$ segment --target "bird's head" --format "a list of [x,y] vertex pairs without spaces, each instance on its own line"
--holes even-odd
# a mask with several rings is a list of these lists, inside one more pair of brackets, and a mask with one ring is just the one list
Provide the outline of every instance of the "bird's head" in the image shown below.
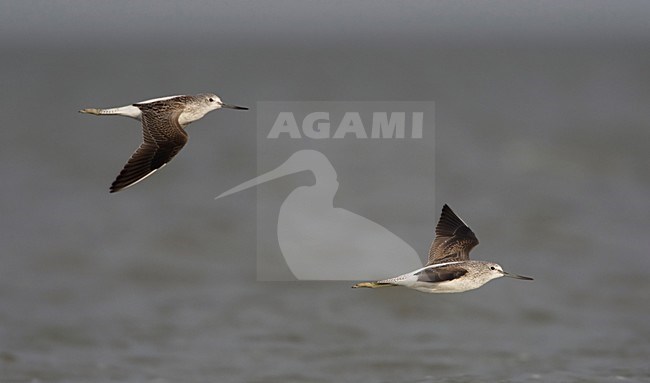
[[199,95],[202,102],[207,106],[208,110],[215,110],[223,108],[233,109],[240,110],[247,110],[250,108],[246,107],[238,106],[224,103],[219,96],[211,93],[203,94]]
[[510,273],[503,270],[503,268],[498,264],[490,262],[486,262],[483,267],[485,267],[490,280],[502,277],[508,277],[517,279],[528,280],[533,280],[533,278],[528,277]]

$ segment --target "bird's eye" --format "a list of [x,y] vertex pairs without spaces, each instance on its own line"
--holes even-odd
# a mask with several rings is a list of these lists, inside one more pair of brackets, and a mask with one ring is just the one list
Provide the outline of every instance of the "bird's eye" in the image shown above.
[[491,270],[495,270],[495,267],[491,266],[493,267],[490,267]]
[[213,98],[209,98],[209,102],[213,102],[214,101]]

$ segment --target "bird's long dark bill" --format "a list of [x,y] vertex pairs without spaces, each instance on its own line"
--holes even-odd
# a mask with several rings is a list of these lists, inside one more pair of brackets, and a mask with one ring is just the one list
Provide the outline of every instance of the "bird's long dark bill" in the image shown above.
[[519,275],[510,273],[504,271],[503,274],[504,276],[517,279],[528,280],[533,280],[533,278]]
[[247,107],[239,106],[228,104],[222,103],[222,108],[226,108],[238,110],[248,110],[249,108]]

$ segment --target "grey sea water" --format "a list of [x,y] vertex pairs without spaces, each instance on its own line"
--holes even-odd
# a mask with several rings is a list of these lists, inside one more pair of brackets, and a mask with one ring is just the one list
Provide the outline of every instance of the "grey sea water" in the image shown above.
[[[464,47],[426,45],[361,47],[349,44],[314,47],[265,44],[238,46],[214,43],[201,47],[182,47],[173,52],[161,49],[66,47],[6,48],[0,63],[2,121],[0,235],[0,382],[601,382],[650,381],[650,255],[650,205],[649,50],[637,47]],[[215,201],[214,196],[256,175],[256,102],[267,100],[432,100],[436,102],[435,206],[423,206],[422,215],[410,218],[387,212],[382,222],[401,228],[406,240],[424,256],[442,203],[448,203],[468,222],[482,243],[471,253],[475,258],[499,262],[506,270],[536,277],[533,282],[502,279],[465,294],[432,295],[397,289],[352,290],[347,282],[256,282],[256,232],[276,229],[256,226],[255,190]],[[250,113],[218,111],[189,127],[190,143],[165,169],[129,190],[110,196],[107,187],[141,140],[138,122],[118,117],[101,118],[77,114],[79,108],[120,105],[162,95],[216,91],[228,102],[254,107]],[[396,212],[398,197],[377,192],[363,196],[367,210]],[[433,164],[412,169],[413,187]],[[298,176],[288,179],[286,188],[313,181]]]

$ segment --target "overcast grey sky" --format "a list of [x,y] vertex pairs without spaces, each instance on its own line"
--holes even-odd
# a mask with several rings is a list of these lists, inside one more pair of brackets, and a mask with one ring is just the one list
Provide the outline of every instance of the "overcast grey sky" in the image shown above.
[[181,1],[164,0],[160,1],[53,0],[49,1],[23,0],[2,0],[0,4],[0,44],[135,44],[168,41],[185,44],[189,42],[220,41],[265,43],[275,41],[319,43],[330,41],[401,41],[405,39],[417,39],[426,41],[477,42],[526,42],[530,41],[556,43],[645,42],[650,38],[650,1],[567,0],[547,1],[476,1],[458,0],[436,1],[348,1],[334,0],[318,2],[288,0],[274,1],[213,1],[209,0]]

